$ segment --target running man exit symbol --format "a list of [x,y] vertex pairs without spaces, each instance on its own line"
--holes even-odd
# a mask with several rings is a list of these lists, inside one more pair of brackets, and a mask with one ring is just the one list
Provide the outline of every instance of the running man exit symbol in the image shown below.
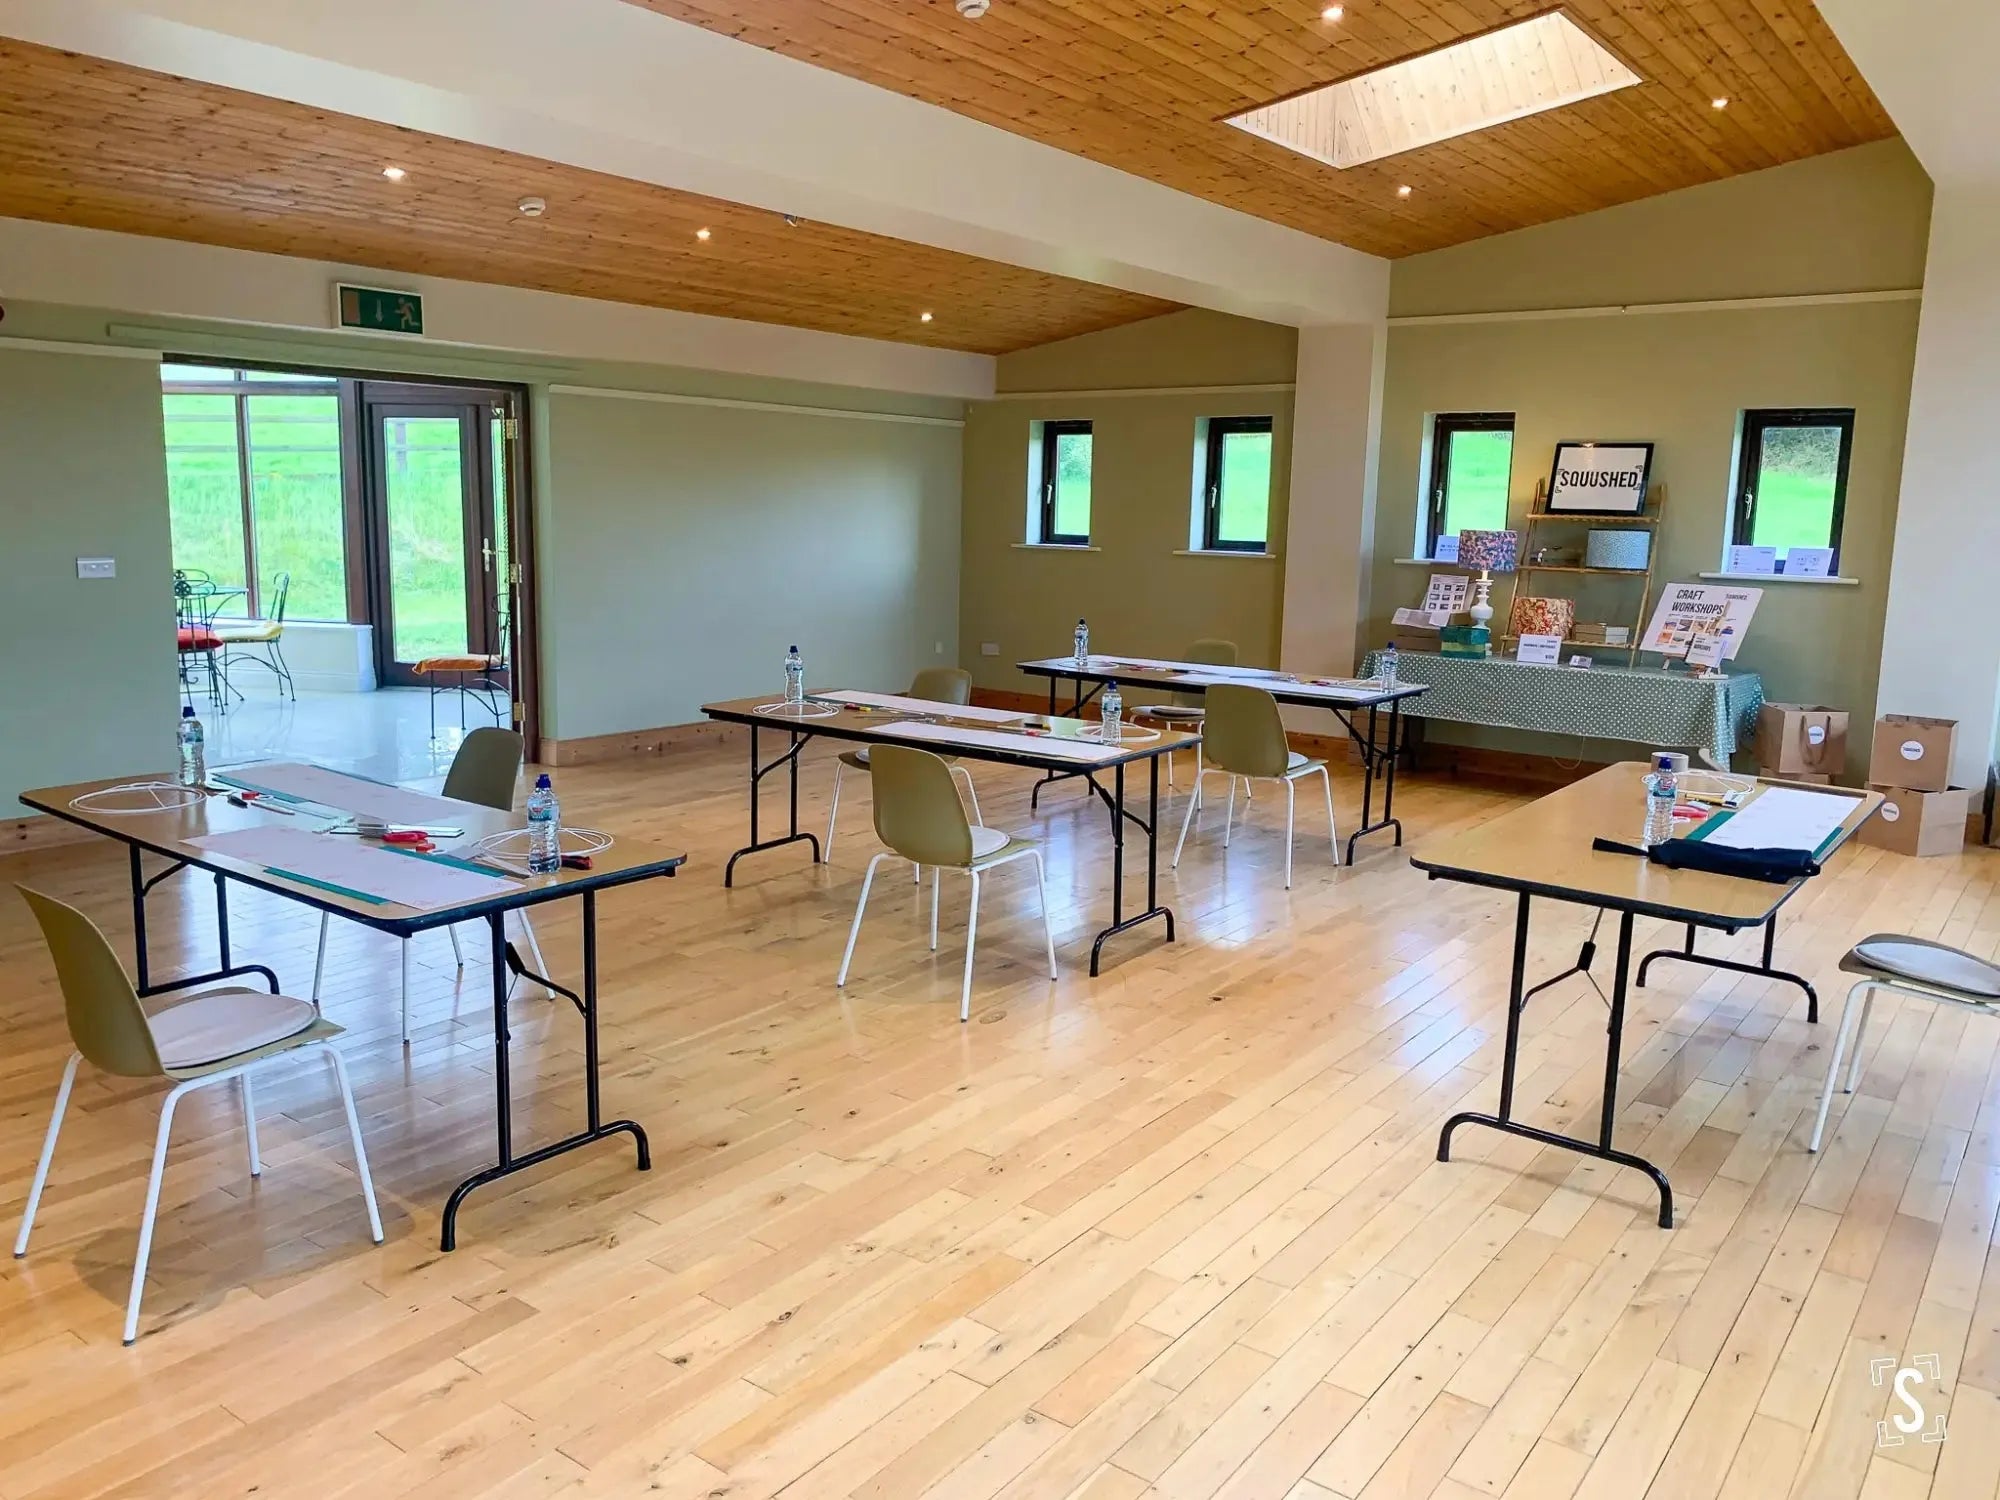
[[336,284],[336,321],[338,328],[421,337],[424,332],[422,296],[413,292]]
[[1926,1383],[1933,1387],[1942,1386],[1941,1357],[1933,1353],[1916,1356],[1908,1366],[1900,1366],[1897,1358],[1877,1357],[1870,1361],[1871,1384],[1880,1387],[1887,1383],[1892,1387],[1891,1415],[1876,1424],[1878,1449],[1902,1446],[1910,1436],[1919,1435],[1922,1443],[1941,1443],[1946,1438],[1946,1419],[1941,1411],[1928,1424],[1926,1407],[1917,1393]]

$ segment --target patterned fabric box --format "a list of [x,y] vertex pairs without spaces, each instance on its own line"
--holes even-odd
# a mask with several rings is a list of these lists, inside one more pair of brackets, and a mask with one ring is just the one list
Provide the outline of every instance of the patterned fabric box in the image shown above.
[[1652,537],[1645,529],[1592,529],[1587,533],[1585,562],[1588,567],[1643,571],[1647,567]]
[[1522,596],[1513,601],[1510,619],[1510,632],[1517,636],[1529,634],[1568,637],[1575,625],[1575,602],[1566,598]]

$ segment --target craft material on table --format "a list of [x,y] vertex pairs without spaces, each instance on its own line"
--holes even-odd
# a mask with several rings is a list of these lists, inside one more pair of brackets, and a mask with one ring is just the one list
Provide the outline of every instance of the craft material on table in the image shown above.
[[1051,734],[1035,736],[959,727],[940,723],[902,721],[880,725],[880,734],[927,742],[945,742],[953,746],[977,745],[1039,756],[1053,756],[1089,762],[1113,760],[1129,752],[1125,747]]
[[1768,786],[1735,811],[1715,814],[1693,835],[1717,847],[1818,851],[1854,812],[1857,799],[1847,794]]
[[513,892],[518,883],[497,874],[480,873],[454,861],[437,860],[295,827],[275,825],[241,829],[199,837],[189,842],[210,852],[263,866],[268,872],[367,900],[426,910],[457,906]]
[[307,764],[273,762],[234,766],[216,773],[212,779],[227,786],[314,805],[394,824],[434,824],[446,822],[463,813],[463,805],[450,799]]
[[865,708],[889,710],[927,716],[948,716],[954,719],[984,721],[999,724],[1019,724],[1026,716],[1021,711],[987,708],[969,705],[948,704],[896,695],[844,690],[814,694],[815,699],[827,702]]

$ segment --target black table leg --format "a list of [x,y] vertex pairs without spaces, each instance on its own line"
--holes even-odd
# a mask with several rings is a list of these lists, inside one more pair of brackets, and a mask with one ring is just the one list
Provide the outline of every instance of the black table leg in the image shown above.
[[221,968],[157,984],[151,983],[146,898],[152,888],[188,867],[185,861],[176,861],[150,879],[144,877],[140,849],[136,845],[128,845],[130,882],[134,927],[135,970],[135,993],[144,997],[209,983],[216,980],[250,974],[261,975],[274,995],[280,990],[274,970],[262,964],[234,965],[231,954],[225,877],[215,873],[219,949]]
[[1686,929],[1684,946],[1682,950],[1661,949],[1650,952],[1640,961],[1635,984],[1644,988],[1650,965],[1657,960],[1682,961],[1781,981],[1801,987],[1808,999],[1808,1023],[1818,1023],[1818,999],[1815,987],[1801,975],[1773,967],[1777,917],[1774,913],[1765,924],[1761,963],[1753,964],[1701,954],[1696,951],[1696,928],[1690,924]]
[[[1081,677],[1076,677],[1070,717],[1080,717],[1082,708],[1102,691],[1104,683],[1089,684]],[[1051,768],[1031,787],[1031,810],[1038,810],[1039,790],[1053,782],[1080,777],[1088,777],[1088,772],[1077,770],[1059,770]],[[1052,673],[1049,678],[1049,690],[1048,717],[1057,717],[1058,691],[1058,677]]]
[[[790,748],[768,765],[760,765],[760,729],[754,723],[750,728],[750,764],[749,799],[750,842],[732,854],[725,867],[725,887],[733,887],[733,873],[736,862],[746,855],[801,842],[809,843],[815,865],[821,860],[820,843],[816,835],[800,830],[798,818],[799,776],[799,758],[809,736],[794,729],[790,731]],[[760,839],[760,795],[762,778],[781,767],[789,768],[789,833],[785,836],[767,841]]]
[[[1395,831],[1395,846],[1400,847],[1404,839],[1400,821],[1392,815],[1397,761],[1400,749],[1400,700],[1391,700],[1388,706],[1388,741],[1386,751],[1377,746],[1378,705],[1369,705],[1366,737],[1355,729],[1352,720],[1336,713],[1360,747],[1364,766],[1364,793],[1361,823],[1347,839],[1346,863],[1353,864],[1357,839],[1388,827]],[[1383,817],[1378,821],[1373,820],[1372,798],[1379,763],[1384,791]]]
[[442,1215],[440,1249],[448,1253],[456,1247],[456,1217],[466,1197],[477,1188],[616,1134],[630,1134],[636,1141],[638,1170],[650,1170],[650,1145],[642,1127],[630,1119],[601,1122],[597,1012],[596,891],[582,893],[583,995],[532,976],[576,1005],[584,1026],[587,1129],[517,1157],[513,1152],[507,999],[510,973],[525,972],[504,937],[504,912],[489,915],[493,977],[497,1163],[461,1181],[449,1196]]
[[[1125,807],[1125,763],[1114,767],[1114,793],[1106,795],[1092,777],[1091,784],[1111,809],[1114,850],[1113,866],[1112,923],[1097,935],[1091,951],[1090,974],[1094,977],[1100,973],[1101,950],[1108,939],[1160,916],[1165,919],[1167,941],[1175,941],[1175,920],[1171,909],[1158,903],[1157,870],[1159,814],[1159,754],[1148,756],[1150,771],[1148,816],[1143,821]],[[1147,909],[1127,919],[1123,913],[1124,823],[1128,820],[1142,827],[1147,837]]]
[[1447,1162],[1453,1132],[1461,1125],[1476,1124],[1641,1171],[1652,1180],[1660,1195],[1660,1227],[1673,1227],[1673,1203],[1670,1183],[1659,1167],[1636,1155],[1616,1150],[1612,1144],[1617,1112],[1617,1086],[1631,957],[1633,918],[1630,912],[1620,913],[1617,954],[1608,1028],[1599,1133],[1595,1142],[1540,1129],[1515,1120],[1512,1115],[1522,1008],[1531,991],[1524,988],[1526,950],[1529,931],[1530,896],[1523,891],[1518,902],[1498,1115],[1464,1111],[1450,1117],[1440,1131],[1437,1159]]

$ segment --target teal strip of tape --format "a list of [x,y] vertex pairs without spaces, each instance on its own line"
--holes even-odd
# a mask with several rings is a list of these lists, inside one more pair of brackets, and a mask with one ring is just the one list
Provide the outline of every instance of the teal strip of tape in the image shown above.
[[265,867],[266,873],[294,882],[374,905],[392,904],[386,898],[339,885],[278,867]]

